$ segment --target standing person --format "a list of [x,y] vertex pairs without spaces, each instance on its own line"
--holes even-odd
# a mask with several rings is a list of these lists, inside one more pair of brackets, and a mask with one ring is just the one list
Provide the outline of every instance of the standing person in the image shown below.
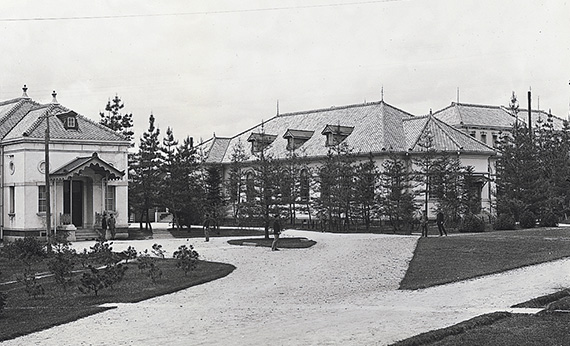
[[206,214],[205,220],[203,225],[205,240],[205,242],[209,242],[209,235],[210,229],[212,225],[212,221],[209,216],[209,214]]
[[422,237],[428,237],[428,219],[426,211],[423,211],[421,217],[420,216],[420,221],[422,232]]
[[272,251],[276,251],[278,250],[277,245],[278,239],[279,241],[279,236],[281,232],[281,225],[278,214],[276,214],[275,217],[273,224],[274,238],[271,249]]
[[108,240],[107,235],[107,229],[108,225],[107,220],[107,213],[105,212],[103,212],[101,221],[102,237]]
[[115,239],[116,232],[115,230],[116,220],[113,213],[111,213],[108,222],[108,227],[111,234],[111,239]]
[[445,221],[444,219],[444,215],[441,210],[437,213],[436,220],[437,224],[440,235],[441,236],[443,236],[445,234],[446,237],[447,235],[447,233],[444,226]]

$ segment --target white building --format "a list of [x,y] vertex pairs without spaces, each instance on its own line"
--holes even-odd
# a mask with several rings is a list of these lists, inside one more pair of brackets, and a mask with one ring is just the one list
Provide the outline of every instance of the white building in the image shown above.
[[[128,168],[127,151],[130,144],[119,134],[59,104],[54,91],[52,103],[42,104],[31,100],[25,87],[22,97],[0,102],[0,165],[1,169],[0,186],[0,238],[7,241],[26,236],[46,237],[46,217],[47,203],[51,203],[51,230],[74,230],[78,239],[97,236],[96,230],[99,226],[101,214],[105,211],[116,214],[117,229],[128,227],[128,185],[127,174]],[[45,159],[46,117],[49,122],[49,162],[50,200],[46,201]]]

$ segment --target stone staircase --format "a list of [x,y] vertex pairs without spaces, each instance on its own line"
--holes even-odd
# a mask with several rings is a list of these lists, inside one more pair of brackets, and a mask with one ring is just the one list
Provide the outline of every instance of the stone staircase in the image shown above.
[[99,239],[100,235],[98,231],[94,229],[77,229],[76,232],[76,241],[80,241],[95,240]]

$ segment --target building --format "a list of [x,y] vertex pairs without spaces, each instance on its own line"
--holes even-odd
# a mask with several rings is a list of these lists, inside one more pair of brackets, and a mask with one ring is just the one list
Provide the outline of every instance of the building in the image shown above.
[[[436,151],[457,155],[463,165],[473,166],[476,173],[480,177],[481,205],[482,209],[492,212],[492,171],[497,153],[495,149],[431,115],[415,116],[382,101],[277,115],[249,129],[228,138],[214,137],[203,144],[206,162],[221,164],[226,178],[234,147],[239,143],[248,144],[251,153],[264,149],[267,154],[277,159],[285,159],[291,151],[296,151],[313,165],[317,165],[327,155],[330,146],[345,142],[361,160],[366,160],[371,154],[378,168],[392,154],[400,154],[410,158],[421,156],[427,150],[421,145],[423,137],[430,136],[433,140],[433,147]],[[254,156],[250,154],[249,161],[253,163]],[[430,211],[434,201],[430,201]]]
[[[466,133],[480,141],[494,148],[502,132],[509,132],[517,121],[525,125],[528,121],[528,109],[518,109],[518,119],[509,108],[502,106],[496,106],[469,104],[452,102],[451,105],[434,113],[434,116],[444,122]],[[541,110],[531,110],[531,119],[533,123],[535,129],[541,121],[546,121],[550,114]],[[559,130],[563,128],[564,120],[552,115],[553,128]]]
[[[52,103],[42,104],[32,100],[24,86],[22,97],[0,102],[0,164],[2,168],[0,180],[0,216],[0,237],[7,241],[26,236],[46,237],[46,212],[48,202],[51,210],[51,229],[56,231],[64,229],[70,231],[70,239],[97,235],[94,231],[99,227],[101,214],[105,211],[116,214],[117,227],[126,229],[128,225],[128,187],[127,176],[128,166],[127,153],[130,143],[117,133],[59,104],[54,91]],[[46,118],[49,123],[49,190],[50,200],[47,200],[45,172],[46,166]]]

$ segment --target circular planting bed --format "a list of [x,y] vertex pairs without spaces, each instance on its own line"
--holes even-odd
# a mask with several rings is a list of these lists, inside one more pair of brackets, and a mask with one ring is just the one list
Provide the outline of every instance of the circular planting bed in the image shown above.
[[[279,248],[308,248],[316,244],[316,242],[312,240],[306,238],[298,237],[285,237],[279,239],[277,246]],[[248,246],[254,246],[271,247],[273,241],[273,237],[268,239],[264,238],[255,238],[239,239],[229,240],[228,243],[233,245]]]

